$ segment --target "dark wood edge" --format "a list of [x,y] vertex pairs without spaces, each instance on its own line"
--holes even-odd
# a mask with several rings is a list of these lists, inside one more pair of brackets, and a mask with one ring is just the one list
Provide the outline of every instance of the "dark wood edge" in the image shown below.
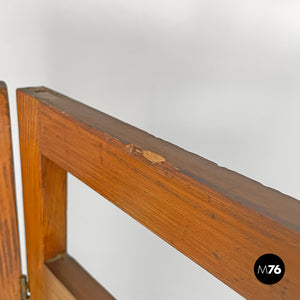
[[110,300],[115,299],[111,294],[107,292],[105,288],[100,285],[78,262],[66,253],[54,258],[44,263],[47,267],[75,298],[79,300],[88,300],[93,299]]
[[3,88],[7,89],[6,83],[4,81],[0,81],[0,88],[2,89]]
[[170,143],[158,138],[119,120],[63,95],[44,87],[19,88],[21,92],[32,96],[45,105],[69,118],[75,119],[79,122],[81,127],[91,130],[96,136],[98,132],[105,133],[109,136],[114,138],[134,149],[138,149],[150,153],[149,159],[151,164],[151,159],[161,159],[167,163],[168,168],[174,168],[189,177],[211,188],[230,199],[239,203],[300,234],[300,202],[293,198],[261,184],[240,174],[219,166],[212,162]]
[[0,92],[6,99],[8,96],[6,83],[2,81],[0,81]]

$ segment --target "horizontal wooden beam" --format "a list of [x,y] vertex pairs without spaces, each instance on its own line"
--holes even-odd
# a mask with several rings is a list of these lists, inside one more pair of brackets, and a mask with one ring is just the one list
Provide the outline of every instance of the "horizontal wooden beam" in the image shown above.
[[70,98],[46,88],[42,87],[32,88],[20,89],[25,93],[34,97],[44,105],[64,115],[65,119],[76,120],[79,127],[86,128],[95,135],[102,137],[105,133],[108,137],[119,141],[125,145],[133,145],[160,155],[165,159],[167,163],[185,175],[215,190],[234,201],[252,209],[289,228],[300,233],[300,223],[299,221],[300,209],[299,201],[278,191],[263,185],[242,175],[228,169],[219,166],[213,162],[185,150],[175,145],[158,138],[128,124]]
[[[59,282],[55,285],[63,285],[67,291],[75,297],[74,299],[83,300],[97,299],[106,300],[111,300],[115,299],[112,295],[108,293],[105,289],[80,266],[72,257],[65,253],[45,263],[46,267],[49,269]],[[51,289],[55,291],[57,289],[53,283],[50,286]]]
[[[87,184],[170,244],[214,275],[242,295],[250,299],[291,299],[300,293],[297,280],[300,276],[300,262],[298,258],[300,243],[300,204],[297,200],[266,187],[241,175],[221,167],[207,160],[153,136],[145,132],[62,95],[42,87],[22,89],[19,92],[37,100],[39,104],[40,148],[43,155]],[[286,266],[286,273],[281,281],[275,285],[270,286],[260,283],[254,275],[254,264],[257,258],[266,253],[275,253],[282,258]]]

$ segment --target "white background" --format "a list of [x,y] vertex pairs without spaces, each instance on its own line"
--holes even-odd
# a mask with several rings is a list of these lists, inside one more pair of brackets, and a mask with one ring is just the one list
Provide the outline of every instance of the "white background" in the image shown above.
[[[227,167],[300,199],[299,179],[300,159],[299,118],[300,72],[300,2],[291,0],[253,0],[249,1],[233,0],[152,0],[36,1],[0,0],[0,78],[7,82],[9,89],[15,157],[16,181],[24,269],[25,271],[24,230],[15,93],[17,87],[44,85],[74,98]],[[81,263],[118,299],[240,299],[238,295],[208,273],[176,251],[108,202],[70,176],[68,196],[68,251]]]

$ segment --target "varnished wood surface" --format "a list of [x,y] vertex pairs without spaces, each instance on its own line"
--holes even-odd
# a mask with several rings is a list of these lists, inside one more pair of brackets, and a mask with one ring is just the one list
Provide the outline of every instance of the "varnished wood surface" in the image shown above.
[[66,172],[49,160],[41,155],[39,144],[39,105],[38,101],[28,96],[17,94],[18,106],[19,129],[22,172],[23,192],[27,255],[27,265],[32,298],[30,299],[35,300],[45,299],[45,278],[51,278],[43,272],[44,268],[44,261],[53,257],[66,251]]
[[42,87],[21,89],[27,94],[37,99],[44,105],[63,113],[66,119],[70,119],[77,120],[80,127],[87,128],[95,134],[101,137],[106,133],[108,138],[114,139],[128,146],[132,145],[132,149],[136,147],[156,153],[162,156],[170,166],[178,170],[183,174],[215,190],[238,203],[250,208],[291,229],[300,233],[300,224],[299,220],[300,210],[300,206],[297,200],[276,190],[272,189],[233,171],[219,166],[212,162],[193,153],[187,151],[175,145],[158,138],[106,114],[49,89]]
[[43,210],[43,221],[44,229],[43,227],[44,243],[44,261],[52,258],[66,251],[66,206],[67,202],[66,187],[66,171],[59,167],[51,161],[42,156],[41,166],[42,174]]
[[40,167],[41,165],[41,157],[38,143],[39,139],[38,116],[38,111],[39,105],[37,101],[25,95],[21,98],[17,92],[20,148],[22,171],[22,180],[25,224],[27,259],[27,265],[30,287],[33,300],[43,299],[42,295],[43,280],[42,282],[43,248],[43,230],[42,205],[43,201],[42,196],[42,188]]
[[0,300],[16,299],[20,299],[20,290],[19,279],[21,275],[20,258],[19,243],[15,196],[15,190],[14,175],[12,153],[11,133],[9,112],[7,91],[5,83],[0,82]]
[[[100,295],[100,290],[105,297],[103,299],[113,299],[107,297],[108,293],[105,293],[103,288],[97,284],[95,280],[85,274],[80,268],[78,264],[70,258],[63,262],[64,270],[68,273],[60,273],[65,280],[64,274],[70,277],[63,282],[44,264],[46,260],[52,259],[58,255],[64,254],[66,250],[66,171],[50,160],[46,157],[42,155],[40,148],[40,106],[38,101],[33,98],[17,92],[18,107],[19,129],[22,170],[23,194],[26,236],[27,258],[28,273],[32,300],[62,300],[87,299],[82,292],[84,287],[80,289],[72,288],[72,284],[68,290],[70,281],[80,286],[80,282],[75,283],[77,278],[82,279],[84,284],[91,289],[88,295]],[[58,261],[58,271],[61,265]],[[89,298],[92,299],[101,299],[103,298]]]
[[54,274],[59,281],[62,282],[69,292],[74,295],[76,299],[86,300],[95,299],[107,300],[111,300],[116,299],[111,295],[100,285],[71,257],[67,254],[64,254],[53,260],[45,263],[50,271]]
[[[70,172],[197,263],[242,295],[250,299],[294,299],[300,292],[298,282],[300,266],[299,256],[300,240],[300,205],[298,201],[236,173],[220,167],[206,160],[169,143],[156,138],[140,130],[50,90],[45,88],[30,88],[19,90],[19,101],[25,112],[32,102],[39,104],[39,150],[42,155],[64,170]],[[273,287],[258,282],[253,271],[254,263],[258,257],[266,253],[275,253],[282,258],[286,266],[285,277]]]
[[52,300],[76,300],[75,296],[69,291],[61,281],[57,279],[57,278],[48,268],[44,263],[43,267],[43,271],[44,277],[43,276],[44,284],[43,295],[43,299]]

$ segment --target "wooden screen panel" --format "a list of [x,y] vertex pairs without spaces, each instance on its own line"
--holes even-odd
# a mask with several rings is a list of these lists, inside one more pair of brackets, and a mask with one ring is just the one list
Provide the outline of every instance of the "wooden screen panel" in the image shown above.
[[19,282],[21,273],[19,242],[17,216],[16,212],[15,191],[14,175],[12,153],[11,133],[7,89],[4,82],[0,82],[0,300],[15,299],[20,299],[20,286]]
[[[43,157],[61,169],[70,172],[187,256],[242,295],[250,299],[294,299],[300,292],[297,280],[300,276],[299,248],[300,244],[300,204],[297,200],[224,168],[162,140],[156,138],[138,129],[46,88],[28,88],[18,90],[19,114],[30,123],[36,122],[36,136],[33,142],[38,145],[39,157]],[[260,283],[253,273],[254,263],[258,257],[266,253],[275,253],[283,259],[286,267],[284,278],[277,284],[270,286]],[[31,110],[30,105],[36,106],[34,121],[26,112]],[[25,138],[28,132],[19,134]]]

